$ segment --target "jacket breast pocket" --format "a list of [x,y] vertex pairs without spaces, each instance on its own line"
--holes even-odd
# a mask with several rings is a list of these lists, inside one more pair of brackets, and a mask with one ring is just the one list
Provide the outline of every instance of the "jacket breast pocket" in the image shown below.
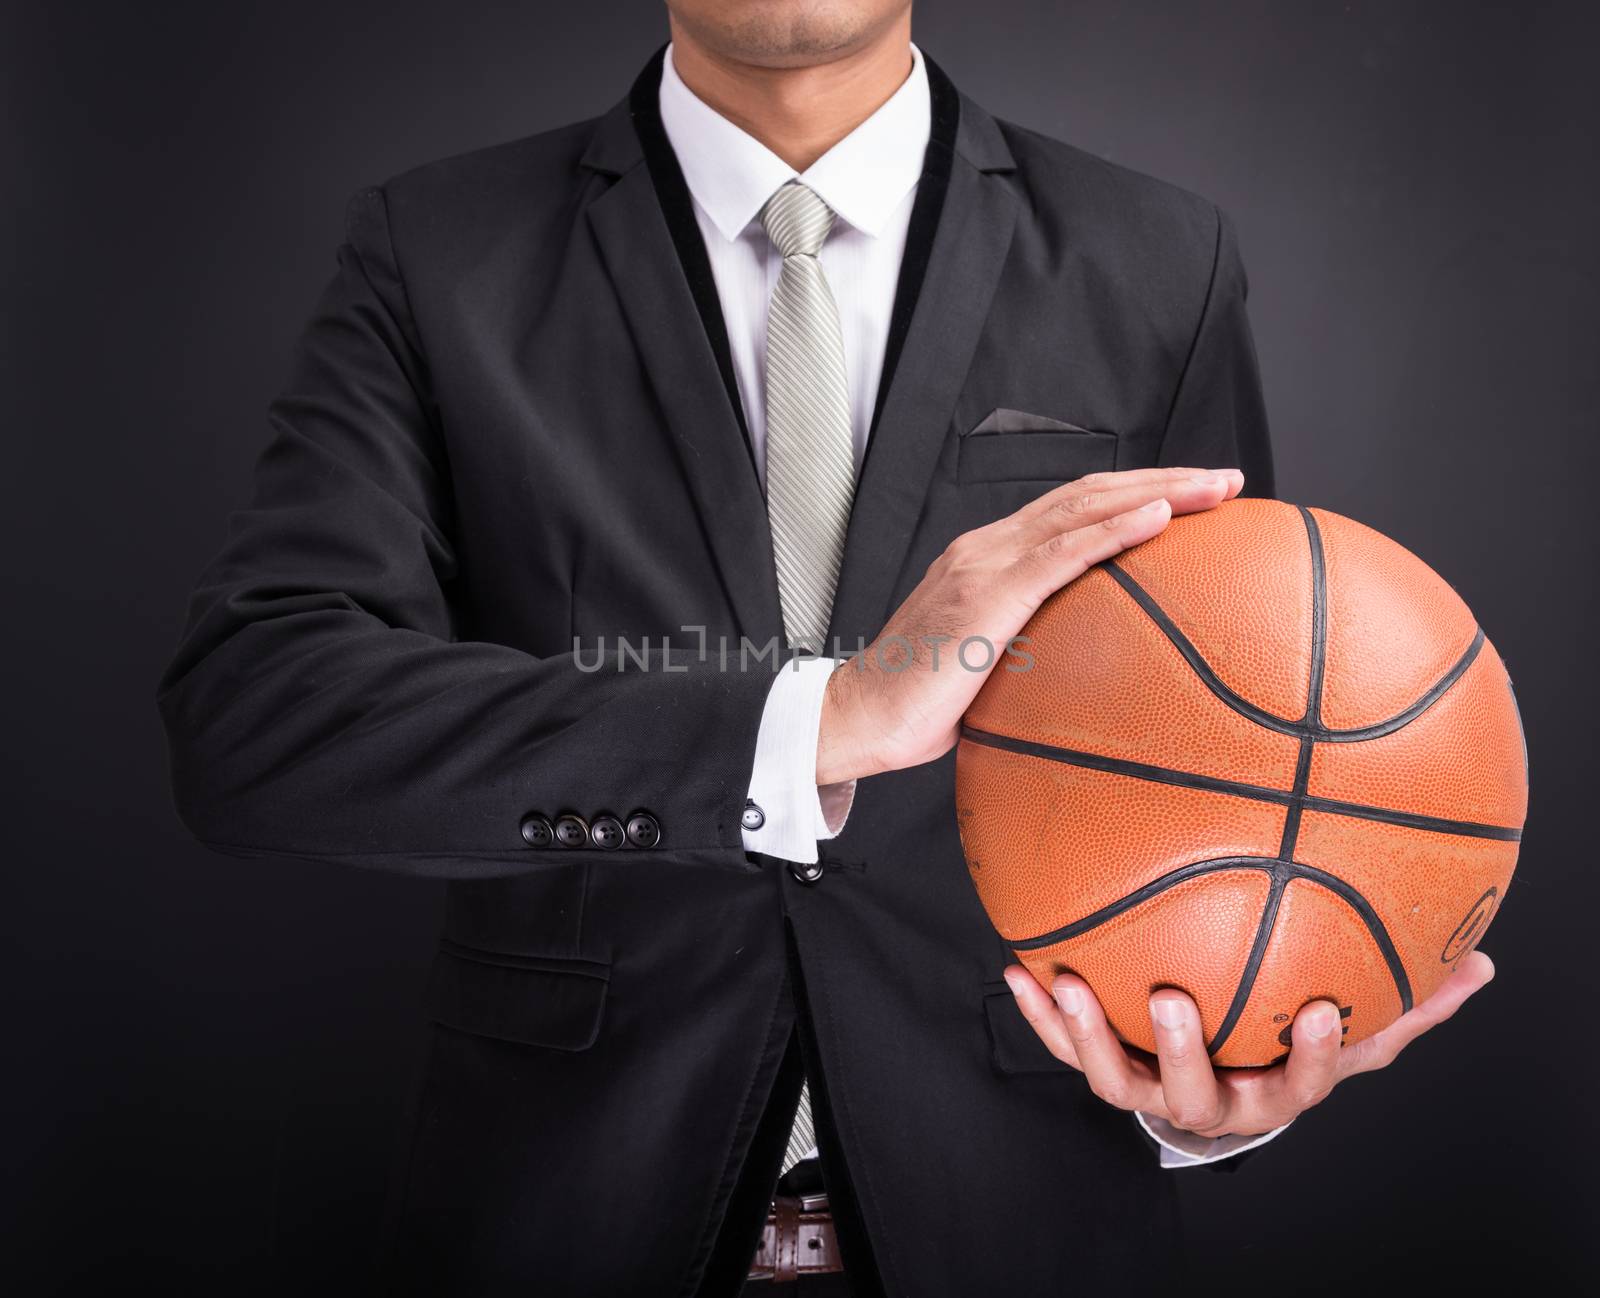
[[432,968],[425,997],[426,1012],[433,1021],[461,1031],[515,1043],[571,1052],[587,1050],[598,1039],[609,982],[610,964],[590,960],[513,955],[468,947],[446,940],[441,943]]
[[989,431],[997,425],[994,415],[960,439],[957,464],[957,478],[962,510],[961,530],[969,530],[1008,515],[1057,486],[1093,473],[1114,470],[1117,462],[1118,436],[1112,432],[1090,430],[1017,412],[995,412],[1016,417],[997,423],[1001,431]]

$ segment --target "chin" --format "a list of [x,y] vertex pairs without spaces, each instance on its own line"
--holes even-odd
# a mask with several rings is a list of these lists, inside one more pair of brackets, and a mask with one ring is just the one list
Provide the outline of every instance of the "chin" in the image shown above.
[[753,0],[676,0],[669,6],[674,17],[697,40],[725,58],[759,66],[792,67],[832,61],[865,43],[906,7],[897,0]]

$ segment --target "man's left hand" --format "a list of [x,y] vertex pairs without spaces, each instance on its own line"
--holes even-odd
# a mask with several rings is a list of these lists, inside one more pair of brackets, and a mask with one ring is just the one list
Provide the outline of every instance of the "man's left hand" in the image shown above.
[[1285,1061],[1266,1068],[1213,1069],[1195,1003],[1181,991],[1162,988],[1151,997],[1150,1010],[1157,1048],[1156,1057],[1128,1049],[1113,1031],[1086,981],[1068,973],[1057,976],[1049,994],[1021,964],[1008,967],[1004,975],[1025,1018],[1055,1057],[1084,1073],[1094,1093],[1115,1107],[1165,1119],[1177,1127],[1205,1137],[1272,1132],[1325,1099],[1337,1083],[1351,1075],[1385,1067],[1412,1041],[1450,1016],[1493,977],[1495,967],[1485,954],[1475,951],[1463,959],[1434,994],[1381,1031],[1344,1049],[1338,1007],[1326,1000],[1311,1001],[1295,1016],[1290,1053]]

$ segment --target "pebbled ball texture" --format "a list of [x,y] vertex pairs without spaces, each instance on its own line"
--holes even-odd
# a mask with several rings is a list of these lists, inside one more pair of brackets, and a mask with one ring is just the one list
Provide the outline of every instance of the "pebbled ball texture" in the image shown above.
[[968,710],[957,755],[957,819],[972,879],[996,929],[1044,986],[1066,969],[1087,979],[1126,1042],[1153,1051],[1147,999],[1160,986],[1180,986],[1194,996],[1215,1062],[1221,1066],[1263,1066],[1283,1057],[1293,1014],[1322,997],[1340,1005],[1347,1045],[1374,1034],[1431,992],[1479,940],[1506,895],[1527,806],[1527,755],[1509,677],[1458,595],[1423,562],[1388,538],[1338,514],[1248,499],[1173,521],[1160,536],[1089,572],[1045,603],[1024,631],[1026,657],[1003,662]]

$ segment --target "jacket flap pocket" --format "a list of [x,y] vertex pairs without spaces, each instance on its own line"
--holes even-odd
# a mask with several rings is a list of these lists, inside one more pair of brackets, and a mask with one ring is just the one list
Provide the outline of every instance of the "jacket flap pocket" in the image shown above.
[[433,964],[425,999],[426,1012],[435,1022],[470,1033],[558,1050],[580,1051],[592,1046],[598,1036],[608,985],[610,966],[596,961],[519,956],[469,948],[443,941]]
[[993,1060],[996,1067],[1005,1073],[1072,1071],[1068,1066],[1053,1056],[1021,1014],[1007,985],[1002,981],[984,984],[983,1004],[993,1047]]
[[960,440],[957,477],[962,484],[1015,481],[1059,483],[1115,468],[1118,439],[1115,433],[1074,430],[1069,427],[969,434]]

